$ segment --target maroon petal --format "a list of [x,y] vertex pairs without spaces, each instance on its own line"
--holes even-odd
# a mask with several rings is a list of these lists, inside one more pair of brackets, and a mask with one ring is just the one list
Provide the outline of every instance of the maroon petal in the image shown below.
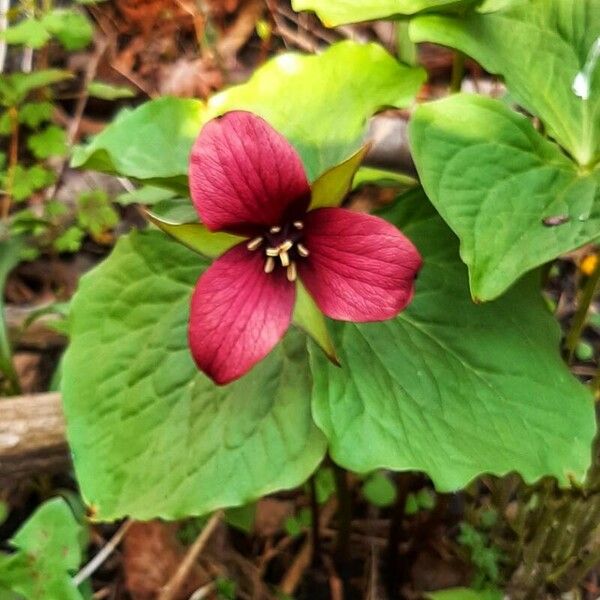
[[211,265],[198,281],[192,297],[188,335],[192,354],[199,368],[218,384],[226,384],[242,376],[267,355],[282,337],[290,324],[295,297],[295,286],[287,280],[283,268],[269,274],[264,273],[264,254],[257,252],[250,252],[244,244],[239,244],[225,253]]
[[255,227],[275,226],[304,214],[310,201],[310,187],[300,158],[293,147],[263,119],[249,112],[233,111],[209,121],[203,128],[192,149],[189,168],[189,178],[192,199],[203,223],[211,230],[227,230],[234,233],[252,233]]
[[323,313],[334,319],[358,322],[379,321],[393,317],[408,305],[414,293],[414,281],[422,263],[421,256],[411,242],[395,227],[381,218],[338,208],[324,208],[309,212],[305,218],[305,231],[304,244],[310,253],[307,259],[300,260],[298,265],[300,277]]

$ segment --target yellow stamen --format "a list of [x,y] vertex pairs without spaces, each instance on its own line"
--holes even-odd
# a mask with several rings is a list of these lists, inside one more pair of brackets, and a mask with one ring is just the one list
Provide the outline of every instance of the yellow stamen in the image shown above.
[[255,251],[262,244],[263,238],[259,236],[247,243],[247,249],[251,251]]
[[293,224],[293,226],[297,229],[303,229],[304,225],[302,221],[295,221]]
[[309,250],[303,245],[299,243],[297,245],[297,250],[299,255],[303,257],[305,257],[309,256]]
[[279,254],[279,249],[270,247],[266,249],[266,255],[270,257],[277,257]]
[[297,273],[296,264],[293,260],[287,268],[287,273],[286,271],[288,281],[293,282],[295,281],[297,277]]
[[279,226],[274,226],[270,228],[270,233],[275,234],[275,233],[279,233],[281,231],[281,227]]
[[282,244],[280,245],[279,250],[285,252],[289,251],[293,246],[293,242],[289,240],[287,240]]
[[285,251],[281,251],[279,255],[279,257],[281,261],[282,266],[287,267],[290,263],[289,256],[287,252]]
[[275,262],[273,257],[268,257],[265,263],[264,270],[265,273],[270,273],[274,270],[275,266]]

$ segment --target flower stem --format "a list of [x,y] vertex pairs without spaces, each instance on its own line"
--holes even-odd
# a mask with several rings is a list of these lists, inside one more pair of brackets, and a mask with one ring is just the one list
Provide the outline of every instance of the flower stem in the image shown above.
[[565,339],[565,347],[567,351],[568,363],[572,362],[576,348],[583,330],[585,326],[589,309],[592,301],[594,297],[600,281],[600,261],[599,259],[594,270],[590,275],[584,284],[579,299],[578,306],[572,321],[571,327]]
[[459,51],[455,51],[453,56],[452,71],[451,73],[450,90],[451,93],[456,93],[461,91],[462,81],[464,76],[465,66],[465,55]]

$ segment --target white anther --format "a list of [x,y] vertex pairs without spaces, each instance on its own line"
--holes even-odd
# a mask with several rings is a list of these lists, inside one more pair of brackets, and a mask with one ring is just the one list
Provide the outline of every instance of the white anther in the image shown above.
[[275,234],[280,232],[281,231],[281,227],[279,226],[274,226],[270,228],[270,233]]
[[263,239],[263,238],[259,236],[247,243],[247,249],[251,251],[254,251],[259,248],[262,243]]
[[276,257],[278,256],[280,252],[278,248],[272,248],[270,247],[266,249],[266,255],[270,257]]
[[296,263],[292,261],[287,268],[286,274],[287,276],[288,281],[293,282],[297,279],[297,274]]
[[301,257],[305,257],[309,256],[309,250],[302,244],[298,243],[297,245],[297,249],[298,253]]
[[296,221],[292,223],[295,228],[300,230],[303,229],[304,225],[302,221]]
[[279,246],[279,250],[285,252],[289,251],[293,246],[293,242],[289,240],[286,240],[284,243]]
[[281,261],[282,266],[287,267],[290,263],[289,256],[287,252],[285,251],[281,251],[279,255],[279,257]]
[[264,272],[266,273],[270,273],[274,270],[275,266],[275,262],[274,258],[270,257],[268,257],[265,263],[264,268]]

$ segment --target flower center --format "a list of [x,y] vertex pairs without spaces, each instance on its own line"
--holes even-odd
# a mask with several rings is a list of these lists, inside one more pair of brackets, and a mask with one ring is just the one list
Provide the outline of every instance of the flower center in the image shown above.
[[280,226],[273,226],[261,236],[256,237],[247,243],[248,250],[255,251],[262,247],[265,255],[265,262],[264,269],[265,273],[272,273],[278,265],[286,269],[287,279],[293,283],[297,277],[297,270],[296,263],[299,259],[308,257],[310,251],[302,244],[304,223],[300,221],[296,221]]

